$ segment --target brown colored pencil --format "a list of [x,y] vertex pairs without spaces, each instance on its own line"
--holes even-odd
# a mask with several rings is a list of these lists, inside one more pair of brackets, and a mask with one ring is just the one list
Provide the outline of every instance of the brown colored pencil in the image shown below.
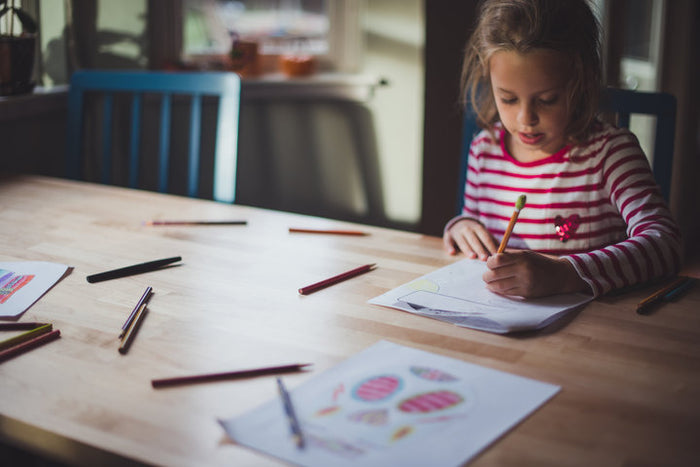
[[118,338],[122,338],[132,323],[134,318],[139,311],[138,311],[141,307],[145,305],[149,299],[152,292],[152,287],[148,286],[135,306],[132,311],[123,325],[120,333]]
[[60,330],[55,330],[48,333],[42,334],[28,341],[24,342],[2,351],[0,351],[0,362],[20,354],[60,337]]
[[376,268],[376,264],[367,264],[337,275],[302,288],[298,289],[299,294],[306,295],[348,279],[370,271]]
[[366,236],[370,234],[363,231],[354,230],[320,229],[298,228],[291,228],[290,226],[289,231],[291,233],[300,233],[323,234],[337,235],[360,236]]
[[311,365],[310,362],[305,364],[294,364],[279,366],[267,367],[244,370],[187,376],[157,379],[151,381],[153,387],[158,388],[177,385],[200,383],[225,380],[249,378],[266,375],[277,374],[300,371]]
[[140,326],[144,316],[146,315],[147,311],[146,312],[147,304],[143,302],[138,309],[133,319],[131,324],[122,338],[121,343],[118,349],[119,353],[126,354]]

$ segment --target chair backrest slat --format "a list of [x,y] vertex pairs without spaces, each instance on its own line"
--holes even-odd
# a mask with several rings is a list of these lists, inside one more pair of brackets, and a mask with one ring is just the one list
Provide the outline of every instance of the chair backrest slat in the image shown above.
[[[130,135],[128,143],[128,186],[137,187],[141,181],[139,172],[141,155],[142,124],[147,124],[142,114],[144,110],[143,94],[161,95],[158,140],[158,190],[165,192],[170,188],[169,180],[171,149],[172,95],[191,96],[187,161],[187,195],[199,196],[201,130],[203,96],[217,96],[219,101],[217,120],[214,162],[213,199],[226,202],[234,202],[236,185],[237,141],[240,101],[240,79],[236,74],[227,72],[164,72],[87,70],[75,72],[72,76],[69,97],[68,134],[67,139],[67,174],[70,178],[83,179],[84,97],[85,92],[132,94],[130,118]],[[109,97],[103,100],[100,165],[101,170],[100,179],[103,183],[114,183],[111,174],[114,165],[112,149],[113,99]]]
[[101,136],[102,142],[101,178],[102,182],[106,184],[111,182],[112,156],[112,119],[113,97],[113,93],[106,93],[103,97],[103,103],[102,132]]
[[165,93],[162,97],[160,109],[159,151],[158,164],[159,179],[158,188],[159,192],[166,192],[168,187],[169,162],[170,146],[171,106],[171,93]]
[[200,134],[201,104],[202,100],[200,94],[194,94],[192,98],[190,113],[190,123],[188,161],[189,168],[188,189],[188,195],[192,197],[195,196],[198,189],[199,171],[198,157],[200,142]]
[[132,98],[131,107],[131,128],[130,133],[129,162],[129,187],[134,188],[138,187],[139,177],[140,134],[141,116],[141,93],[135,93]]

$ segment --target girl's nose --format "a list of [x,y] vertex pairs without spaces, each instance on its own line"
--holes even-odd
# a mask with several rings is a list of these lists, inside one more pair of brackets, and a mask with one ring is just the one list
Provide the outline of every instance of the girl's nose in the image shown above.
[[518,118],[518,122],[523,125],[531,126],[538,123],[538,118],[535,107],[531,104],[523,103],[519,109]]

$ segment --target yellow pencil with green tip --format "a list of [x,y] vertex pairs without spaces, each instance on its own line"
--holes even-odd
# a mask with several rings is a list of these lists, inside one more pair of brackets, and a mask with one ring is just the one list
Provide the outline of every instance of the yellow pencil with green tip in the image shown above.
[[520,211],[524,208],[526,201],[526,195],[520,195],[517,200],[515,204],[515,209],[512,215],[509,223],[505,233],[503,237],[499,247],[497,253],[502,253],[505,249],[508,242],[510,236],[518,218]]

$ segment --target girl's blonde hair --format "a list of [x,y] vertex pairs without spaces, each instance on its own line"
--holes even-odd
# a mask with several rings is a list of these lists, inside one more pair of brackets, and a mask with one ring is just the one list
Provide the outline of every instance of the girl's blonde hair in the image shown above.
[[477,26],[467,44],[462,72],[462,91],[461,100],[464,107],[470,102],[476,112],[477,122],[482,128],[491,129],[499,118],[492,92],[489,70],[489,60],[494,53],[500,51],[513,51],[524,54],[536,49],[549,49],[563,53],[570,62],[569,79],[566,96],[571,113],[566,132],[570,140],[575,143],[584,139],[596,117],[601,86],[601,64],[599,46],[599,27],[598,22],[586,0],[486,0],[481,5]]

